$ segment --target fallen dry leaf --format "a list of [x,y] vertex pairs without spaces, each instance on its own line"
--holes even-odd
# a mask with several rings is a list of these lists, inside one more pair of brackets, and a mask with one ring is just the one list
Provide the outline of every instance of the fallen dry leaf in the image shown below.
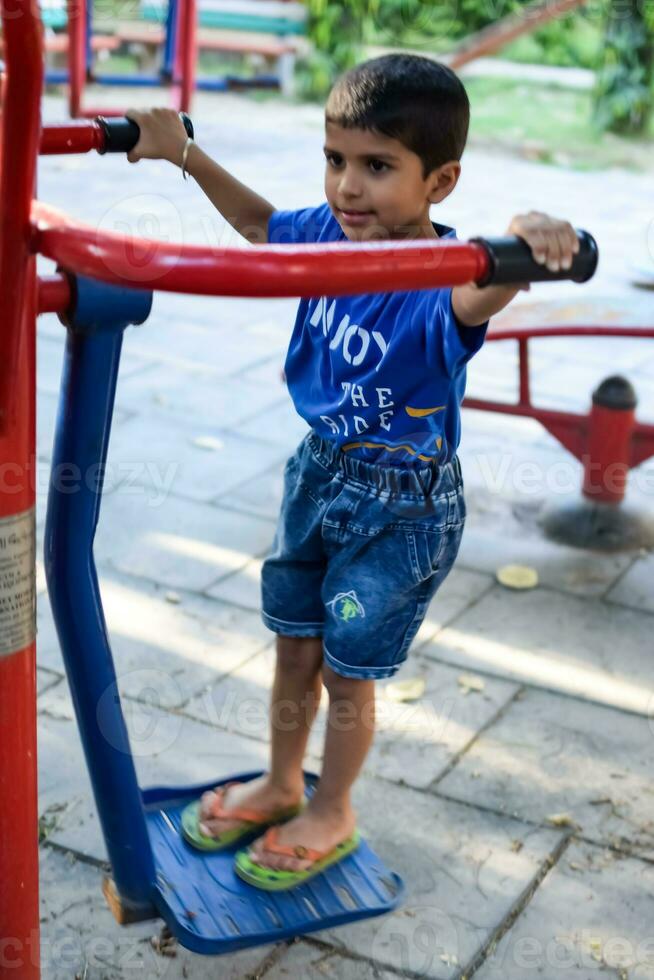
[[471,692],[480,692],[484,690],[485,686],[485,681],[480,676],[469,674],[462,674],[457,677],[457,681],[461,689],[462,693],[466,695]]
[[567,813],[550,814],[546,818],[547,822],[555,826],[568,826],[578,828],[581,826]]

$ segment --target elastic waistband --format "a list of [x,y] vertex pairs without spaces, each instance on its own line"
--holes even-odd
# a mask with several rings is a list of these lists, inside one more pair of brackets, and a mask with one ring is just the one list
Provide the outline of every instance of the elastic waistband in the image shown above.
[[344,453],[335,442],[325,439],[312,429],[305,438],[311,452],[318,461],[329,470],[335,473],[339,471],[349,478],[376,488],[394,493],[411,494],[422,497],[458,490],[462,483],[462,474],[458,456],[444,464],[432,463],[413,468],[375,464]]

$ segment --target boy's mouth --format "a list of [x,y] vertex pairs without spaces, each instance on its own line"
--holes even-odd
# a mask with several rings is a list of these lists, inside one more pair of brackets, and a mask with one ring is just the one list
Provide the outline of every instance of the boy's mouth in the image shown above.
[[356,225],[364,224],[368,220],[375,214],[371,211],[360,211],[348,209],[348,210],[338,208],[338,211],[342,221],[347,224]]

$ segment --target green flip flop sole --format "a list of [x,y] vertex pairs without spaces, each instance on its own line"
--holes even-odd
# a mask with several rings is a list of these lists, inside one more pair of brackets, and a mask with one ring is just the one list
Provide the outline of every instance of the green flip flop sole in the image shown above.
[[235,872],[242,880],[255,887],[269,891],[280,891],[298,887],[346,857],[358,848],[361,838],[357,829],[351,836],[343,841],[324,857],[313,863],[310,868],[300,871],[277,870],[265,867],[252,860],[246,850],[238,851],[235,857],[234,868]]
[[257,823],[244,821],[237,826],[214,836],[207,836],[202,833],[199,827],[199,817],[200,801],[196,800],[186,806],[181,815],[181,827],[183,837],[190,845],[199,850],[207,852],[215,852],[223,850],[250,836],[258,834],[273,824],[283,822],[297,815],[302,807],[298,805],[277,813],[268,821]]

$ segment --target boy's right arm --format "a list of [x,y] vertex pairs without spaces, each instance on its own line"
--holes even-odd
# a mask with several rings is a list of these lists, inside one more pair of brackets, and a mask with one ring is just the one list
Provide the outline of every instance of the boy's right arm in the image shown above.
[[[193,177],[217,209],[232,226],[252,244],[265,244],[268,240],[268,220],[275,210],[274,206],[238,180],[213,160],[196,144],[192,144],[187,155],[186,171]],[[141,134],[138,144],[126,157],[130,162],[135,163],[142,159],[165,159],[180,167],[187,136],[186,131],[178,113],[170,109],[154,109],[146,112],[131,110],[126,115],[140,126]]]

